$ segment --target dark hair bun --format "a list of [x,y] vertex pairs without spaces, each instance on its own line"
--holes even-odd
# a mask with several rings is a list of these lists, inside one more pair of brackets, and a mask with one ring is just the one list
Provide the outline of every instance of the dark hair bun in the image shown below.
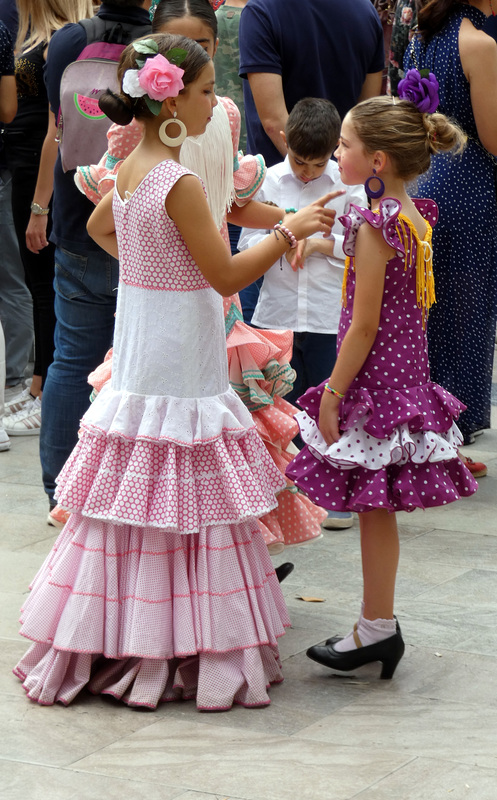
[[130,106],[126,103],[124,99],[112,91],[108,88],[100,97],[98,101],[99,108],[114,122],[123,126],[127,125],[134,119],[134,114]]

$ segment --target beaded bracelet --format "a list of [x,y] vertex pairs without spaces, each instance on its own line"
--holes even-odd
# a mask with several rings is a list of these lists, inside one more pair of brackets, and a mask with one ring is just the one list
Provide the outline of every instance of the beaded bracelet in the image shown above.
[[297,247],[297,240],[293,233],[286,227],[280,222],[274,225],[273,228],[277,241],[278,239],[278,232],[280,232],[290,245],[291,249]]
[[297,209],[292,207],[288,208],[286,208],[285,211],[286,214],[293,213],[297,213]]
[[327,383],[325,383],[324,386],[324,390],[340,399],[343,399],[345,395],[333,388]]

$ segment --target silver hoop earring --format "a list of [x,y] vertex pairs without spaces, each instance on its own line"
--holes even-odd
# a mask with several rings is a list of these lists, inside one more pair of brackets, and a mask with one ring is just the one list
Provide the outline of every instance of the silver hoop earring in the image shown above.
[[[187,129],[185,124],[181,120],[177,119],[177,112],[175,111],[172,118],[165,120],[160,126],[158,134],[163,144],[170,147],[178,147],[183,143],[187,136]],[[175,137],[170,137],[167,133],[167,128],[169,124],[174,124],[180,127],[180,133]]]

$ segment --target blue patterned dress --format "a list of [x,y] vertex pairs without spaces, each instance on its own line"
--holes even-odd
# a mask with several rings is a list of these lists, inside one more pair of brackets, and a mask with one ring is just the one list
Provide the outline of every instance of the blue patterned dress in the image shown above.
[[438,154],[433,157],[431,170],[419,178],[412,192],[413,196],[434,199],[439,207],[439,221],[433,233],[434,268],[437,303],[431,310],[428,325],[429,356],[432,379],[460,399],[467,406],[458,423],[468,444],[475,431],[490,427],[490,402],[497,302],[497,230],[496,159],[485,150],[479,141],[470,98],[470,86],[463,72],[459,54],[458,37],[462,20],[467,17],[477,29],[482,29],[487,17],[475,7],[463,5],[457,7],[442,30],[425,43],[417,36],[405,53],[404,68],[428,68],[435,73],[440,85],[440,111],[456,121],[468,135],[468,144],[461,158],[449,154]]

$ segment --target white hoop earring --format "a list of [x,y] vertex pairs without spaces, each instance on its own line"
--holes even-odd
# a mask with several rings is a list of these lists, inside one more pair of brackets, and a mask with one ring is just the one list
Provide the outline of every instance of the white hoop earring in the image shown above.
[[[178,147],[183,143],[187,136],[187,129],[185,124],[181,120],[177,119],[177,112],[175,111],[172,118],[165,120],[160,126],[158,133],[159,137],[163,144],[170,147]],[[180,127],[180,133],[175,137],[170,137],[167,133],[167,125],[174,124]]]

